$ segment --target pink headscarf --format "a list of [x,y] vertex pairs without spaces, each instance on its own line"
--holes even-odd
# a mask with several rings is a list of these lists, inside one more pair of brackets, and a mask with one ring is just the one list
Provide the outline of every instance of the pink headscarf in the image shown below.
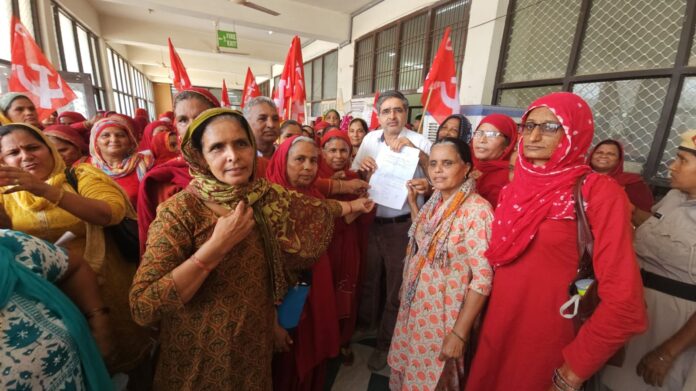
[[535,236],[542,222],[547,219],[575,219],[573,188],[578,179],[592,170],[586,163],[586,155],[594,134],[594,123],[591,110],[585,101],[577,95],[567,92],[551,93],[536,100],[528,108],[522,118],[522,123],[526,122],[529,113],[536,108],[545,107],[552,111],[563,126],[564,134],[549,161],[544,166],[536,166],[524,156],[524,144],[522,136],[519,142],[519,156],[515,169],[513,181],[501,192],[499,205],[496,210],[492,230],[491,245],[485,254],[493,265],[497,267],[512,262],[523,253]]

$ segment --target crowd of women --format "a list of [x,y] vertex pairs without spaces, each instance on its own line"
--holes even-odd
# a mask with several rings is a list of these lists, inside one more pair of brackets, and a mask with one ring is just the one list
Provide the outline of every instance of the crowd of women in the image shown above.
[[[342,365],[354,365],[351,343],[357,333],[376,333],[377,346],[367,365],[374,371],[389,365],[391,390],[696,390],[696,129],[684,133],[670,169],[672,189],[655,204],[652,191],[639,174],[623,172],[625,150],[618,140],[603,140],[591,149],[595,120],[587,103],[572,93],[555,93],[536,99],[518,122],[502,114],[487,115],[474,127],[464,115],[452,115],[443,121],[433,142],[408,127],[408,100],[396,90],[382,93],[376,105],[380,128],[372,131],[364,120],[330,110],[310,126],[290,120],[281,123],[274,102],[262,96],[249,101],[242,112],[220,107],[218,99],[205,89],[191,87],[176,94],[172,110],[151,123],[143,109],[134,117],[105,111],[90,119],[69,111],[40,122],[32,101],[18,92],[0,96],[0,269],[0,389],[324,390],[329,359],[339,357]],[[369,198],[371,176],[377,169],[377,156],[384,148],[400,154],[404,148],[417,148],[419,162],[401,210],[377,205]]]

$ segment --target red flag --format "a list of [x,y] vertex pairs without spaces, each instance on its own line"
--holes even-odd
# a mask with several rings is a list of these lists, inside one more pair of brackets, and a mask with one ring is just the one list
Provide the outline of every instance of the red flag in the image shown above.
[[283,71],[280,78],[279,84],[275,90],[273,98],[278,108],[281,120],[293,119],[303,124],[305,116],[304,107],[306,95],[305,91],[304,72],[300,40],[298,36],[294,36],[290,49],[287,55]]
[[440,45],[424,83],[423,94],[421,98],[421,102],[427,111],[436,119],[438,123],[442,123],[447,116],[454,114],[459,113],[460,109],[457,87],[456,72],[453,49],[450,37],[451,28],[447,27]]
[[39,120],[47,118],[51,113],[73,101],[77,97],[70,87],[61,77],[44,55],[29,32],[17,18],[12,17],[11,62],[11,73],[8,85],[10,91],[25,93],[36,106]]
[[229,97],[225,79],[223,77],[223,81],[221,95],[221,103],[222,107],[230,107],[231,105],[230,100],[229,102]]
[[261,96],[260,89],[255,80],[255,78],[250,68],[248,66],[246,77],[242,98],[241,107],[244,108],[248,101],[256,97]]
[[379,92],[376,92],[375,94],[372,111],[371,118],[369,126],[369,130],[373,130],[379,128],[380,124],[379,123],[377,109],[377,104],[379,96]]
[[187,88],[191,88],[191,83],[188,75],[184,65],[176,51],[174,47],[170,38],[168,38],[169,53],[170,57],[170,62],[173,73],[173,83],[177,92]]

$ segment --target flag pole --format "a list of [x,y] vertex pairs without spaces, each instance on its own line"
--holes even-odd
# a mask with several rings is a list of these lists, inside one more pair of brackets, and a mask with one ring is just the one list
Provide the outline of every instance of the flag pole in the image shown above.
[[289,103],[288,107],[286,120],[291,119],[292,119],[292,95],[289,100]]
[[425,117],[430,101],[433,89],[432,88],[432,84],[429,89],[428,94],[422,115],[421,120],[419,123],[419,128],[418,126],[417,132],[422,134],[422,130]]

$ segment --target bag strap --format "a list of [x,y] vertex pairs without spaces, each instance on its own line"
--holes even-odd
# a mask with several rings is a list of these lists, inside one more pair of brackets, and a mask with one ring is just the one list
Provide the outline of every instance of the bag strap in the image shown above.
[[577,238],[577,244],[580,256],[579,261],[577,279],[590,278],[594,278],[594,271],[592,262],[593,254],[593,237],[584,207],[584,199],[582,193],[582,186],[587,175],[585,174],[579,178],[574,187],[575,205],[576,218],[578,223],[577,226],[578,233]]
[[66,180],[71,187],[77,192],[78,192],[78,179],[74,168],[72,167],[66,167],[64,171],[66,178]]

